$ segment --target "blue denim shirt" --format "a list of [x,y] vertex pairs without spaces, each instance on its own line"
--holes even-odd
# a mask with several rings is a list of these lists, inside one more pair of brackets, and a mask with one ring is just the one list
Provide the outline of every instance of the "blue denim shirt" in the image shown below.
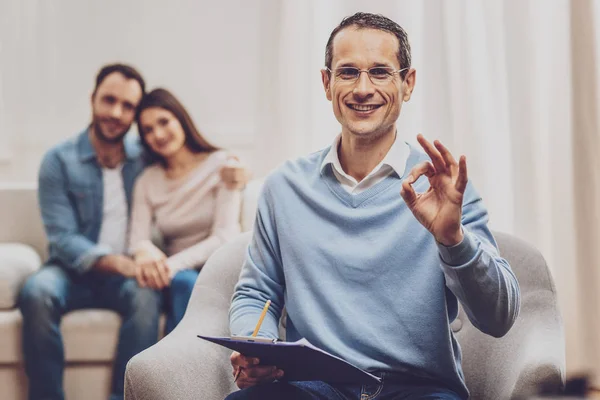
[[[79,273],[83,273],[89,270],[98,258],[111,253],[111,248],[97,244],[103,217],[103,183],[101,167],[97,161],[95,150],[89,138],[89,128],[75,137],[54,147],[45,154],[40,167],[38,189],[38,200],[49,244],[49,258],[46,263],[57,264]],[[125,140],[125,158],[122,173],[128,208],[130,212],[134,184],[137,177],[143,169],[142,148],[137,140]]]

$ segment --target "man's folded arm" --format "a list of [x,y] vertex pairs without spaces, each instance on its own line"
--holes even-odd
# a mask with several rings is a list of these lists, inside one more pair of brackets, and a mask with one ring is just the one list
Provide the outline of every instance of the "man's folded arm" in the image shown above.
[[38,200],[45,229],[50,246],[57,252],[58,258],[62,265],[79,273],[85,272],[91,268],[100,257],[111,253],[111,248],[99,245],[91,241],[80,233],[74,208],[69,199],[63,170],[64,166],[54,151],[50,151],[44,158],[40,167],[38,185]]

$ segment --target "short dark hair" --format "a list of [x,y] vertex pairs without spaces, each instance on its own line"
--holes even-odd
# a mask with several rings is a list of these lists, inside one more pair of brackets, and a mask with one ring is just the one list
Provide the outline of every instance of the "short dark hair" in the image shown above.
[[125,78],[129,79],[133,79],[137,81],[141,88],[144,95],[146,86],[143,78],[139,72],[133,67],[128,65],[117,63],[106,65],[101,68],[96,77],[96,82],[95,87],[93,93],[96,93],[97,89],[107,76],[115,72],[122,74]]
[[[353,26],[359,29],[374,29],[388,32],[396,36],[399,42],[399,48],[397,53],[400,69],[409,68],[411,65],[411,50],[406,31],[400,25],[383,15],[360,12],[358,12],[353,15],[344,18],[338,26],[331,33],[326,46],[325,57],[325,64],[327,68],[331,68],[333,56],[333,40],[338,33],[345,28]],[[407,71],[403,71],[402,76],[403,78]]]

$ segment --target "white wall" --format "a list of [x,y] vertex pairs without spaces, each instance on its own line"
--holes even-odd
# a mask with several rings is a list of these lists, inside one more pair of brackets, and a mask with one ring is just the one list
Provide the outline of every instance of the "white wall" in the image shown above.
[[103,64],[117,61],[129,63],[140,69],[150,87],[163,86],[173,91],[188,109],[199,128],[216,145],[231,148],[252,164],[251,146],[256,126],[256,95],[258,91],[260,1],[234,0],[211,1],[183,0],[171,2],[157,0],[99,1],[63,0],[0,0],[0,182],[30,182],[36,180],[39,161],[48,148],[85,128],[90,118],[90,97],[96,73]]

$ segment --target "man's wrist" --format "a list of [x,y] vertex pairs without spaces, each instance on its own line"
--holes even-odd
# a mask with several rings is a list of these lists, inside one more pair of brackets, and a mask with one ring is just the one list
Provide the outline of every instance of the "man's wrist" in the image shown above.
[[453,247],[459,245],[464,239],[464,234],[462,228],[463,227],[459,227],[459,230],[455,233],[451,235],[446,235],[445,237],[441,238],[436,238],[436,241],[446,247]]
[[99,257],[94,266],[96,269],[104,272],[117,274],[125,276],[135,276],[135,263],[132,258],[124,255],[110,254]]
[[99,257],[97,259],[93,265],[93,269],[104,272],[113,273],[119,273],[116,269],[116,264],[114,261],[114,254],[107,254]]
[[124,255],[118,255],[118,260],[116,264],[117,269],[119,274],[128,277],[133,277],[137,274],[135,273],[136,265],[135,261],[131,257]]
[[463,231],[464,237],[462,241],[455,246],[447,247],[440,243],[437,244],[439,254],[443,262],[449,266],[454,267],[465,265],[470,262],[477,254],[479,246],[475,237],[467,231]]
[[105,254],[107,255],[102,255],[97,258],[93,265],[95,269],[96,268],[101,268],[106,267],[109,263],[110,265],[110,259],[111,259],[113,255],[111,254]]
[[87,249],[84,253],[80,254],[76,259],[73,264],[75,266],[79,273],[84,273],[91,270],[96,268],[96,264],[101,257],[112,254],[111,247],[104,245],[97,244]]

